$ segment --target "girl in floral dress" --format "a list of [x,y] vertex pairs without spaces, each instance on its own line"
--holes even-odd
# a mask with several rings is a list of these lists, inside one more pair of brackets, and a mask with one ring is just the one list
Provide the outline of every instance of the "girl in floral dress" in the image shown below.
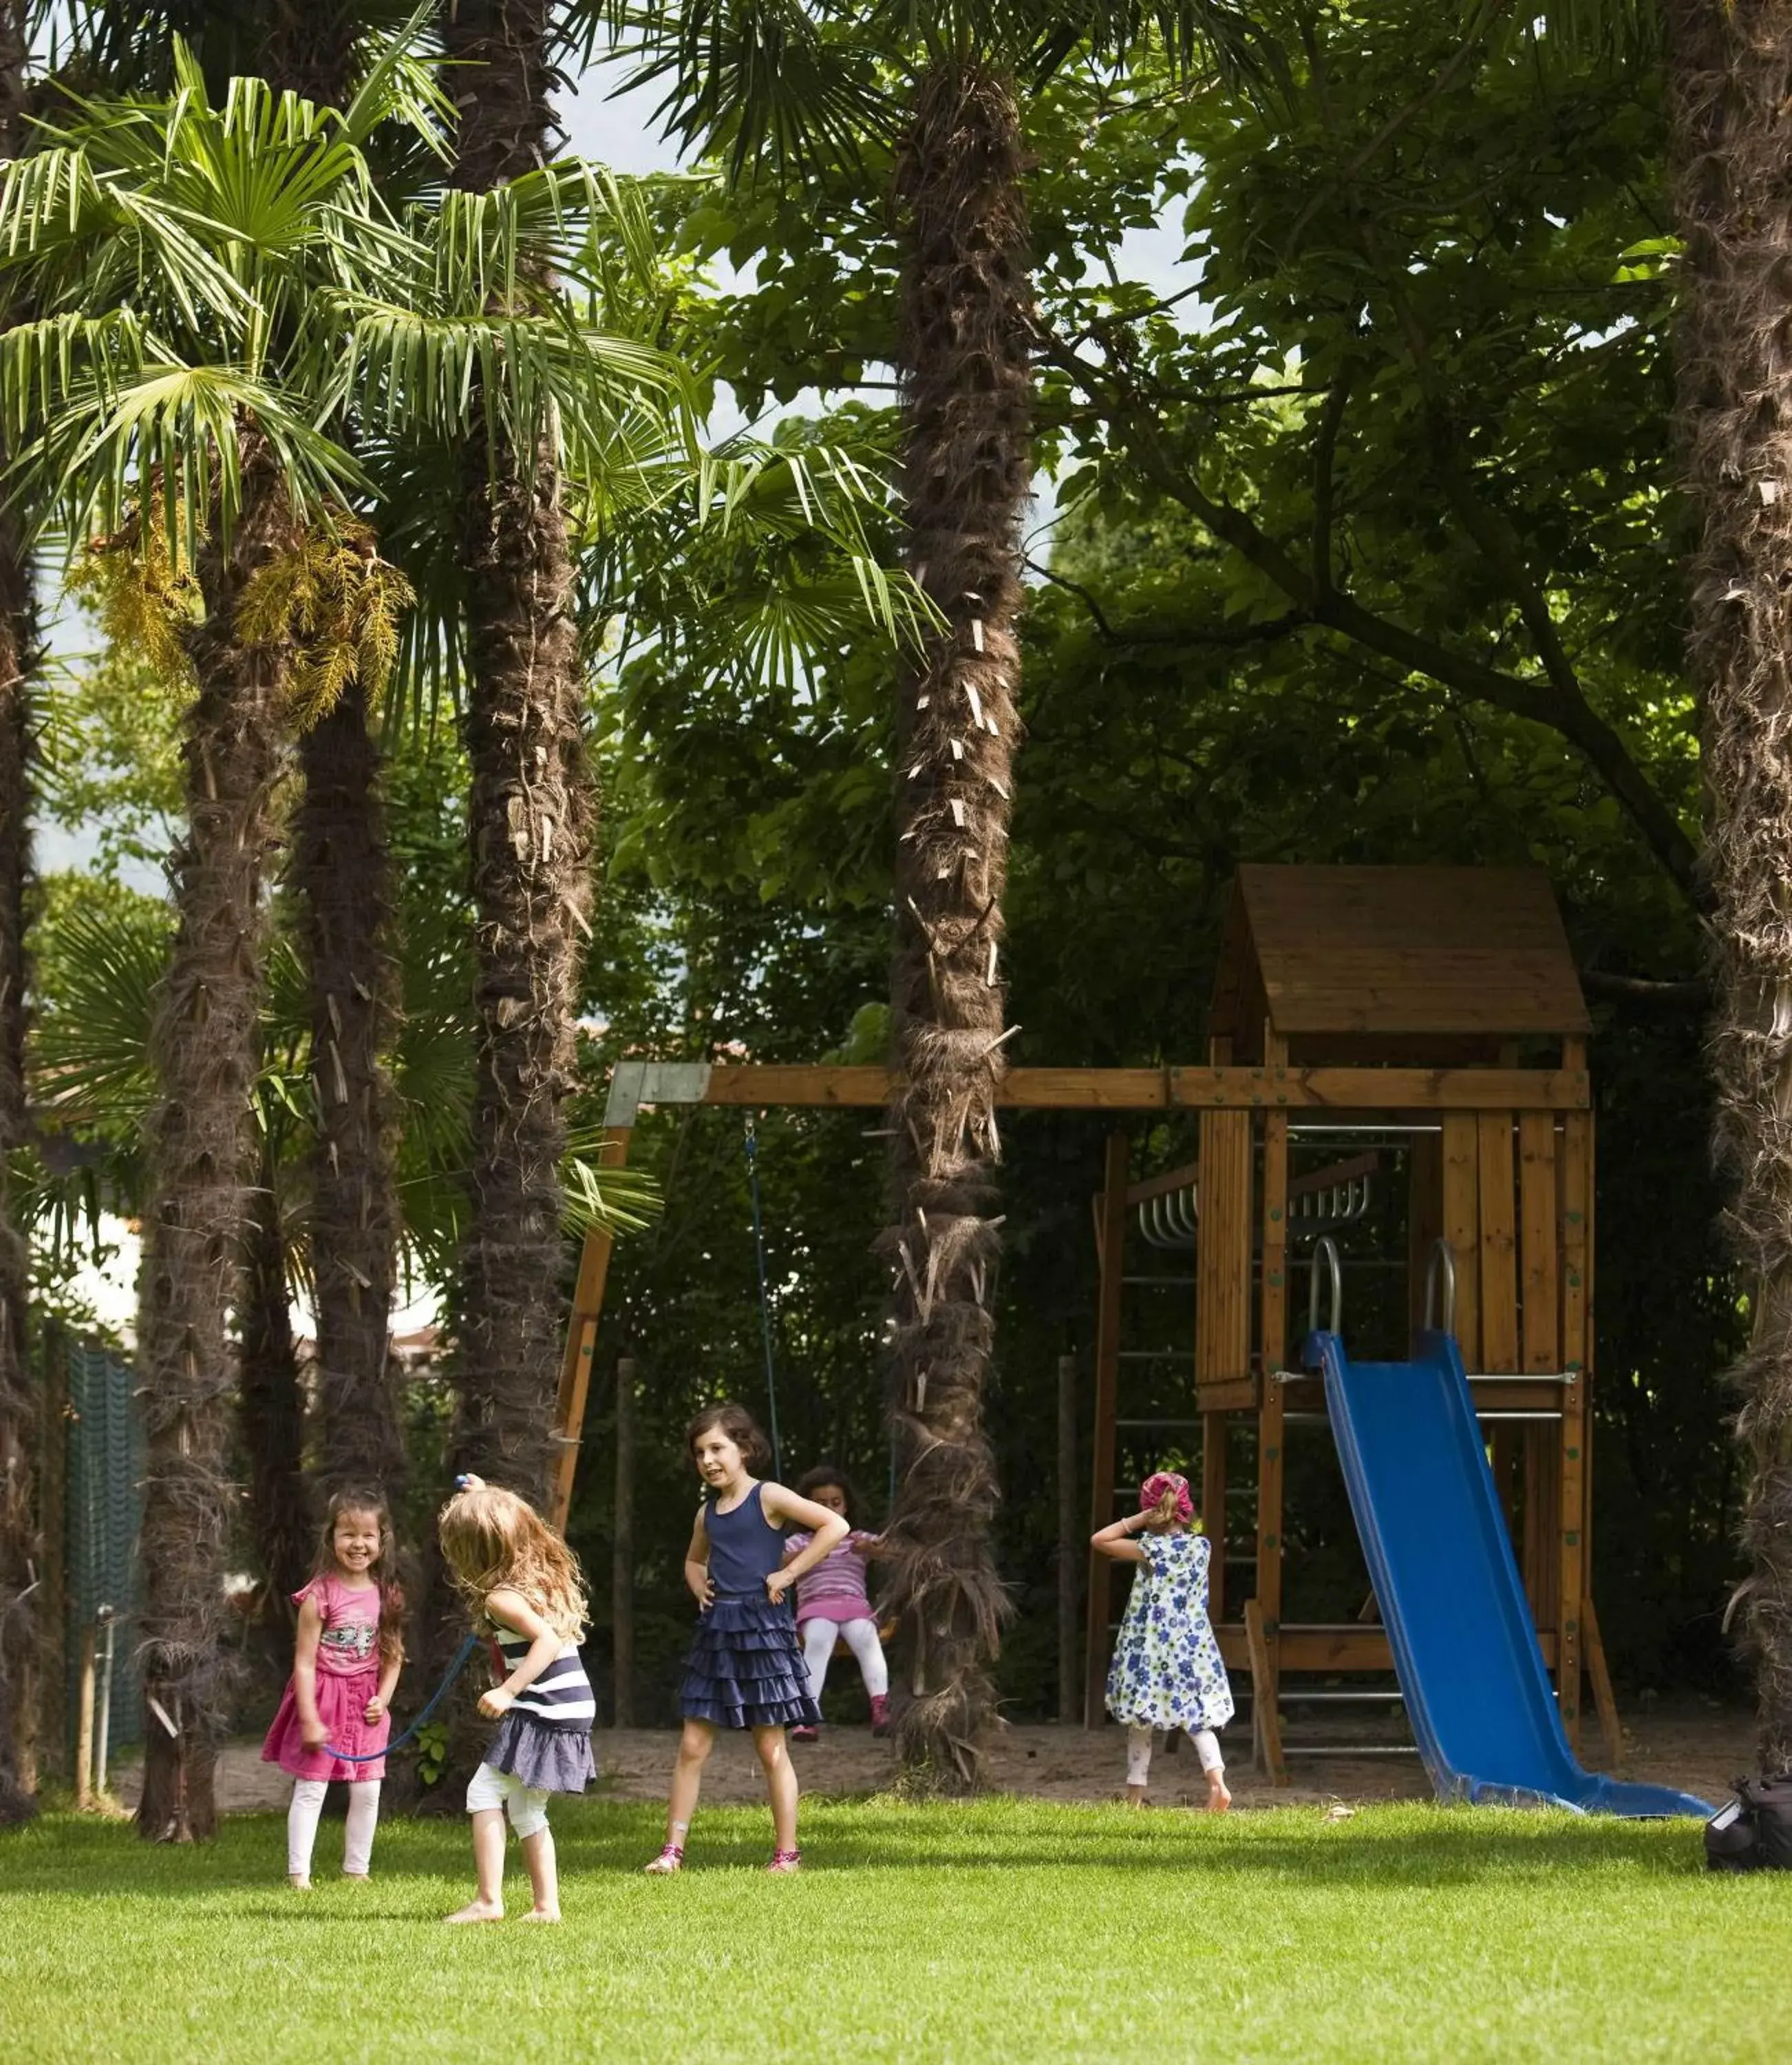
[[1184,1728],[1194,1744],[1206,1781],[1208,1812],[1225,1812],[1231,1801],[1215,1731],[1232,1718],[1235,1704],[1207,1610],[1207,1577],[1212,1545],[1193,1530],[1194,1517],[1190,1489],[1183,1477],[1160,1469],[1140,1487],[1140,1509],[1095,1534],[1092,1546],[1109,1558],[1138,1566],[1107,1683],[1108,1712],[1128,1728],[1128,1793],[1131,1804],[1143,1804],[1148,1779],[1154,1728]]

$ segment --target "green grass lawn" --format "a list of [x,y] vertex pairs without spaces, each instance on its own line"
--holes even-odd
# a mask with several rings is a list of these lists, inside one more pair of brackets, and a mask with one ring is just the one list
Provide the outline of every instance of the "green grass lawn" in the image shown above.
[[804,1874],[778,1881],[761,1870],[770,1841],[763,1812],[724,1808],[700,1814],[685,1873],[667,1881],[639,1875],[660,1837],[656,1809],[583,1801],[556,1808],[566,1925],[447,1930],[438,1918],[471,1889],[464,1828],[394,1820],[381,1829],[370,1885],[335,1880],[341,1825],[325,1821],[312,1894],[288,1892],[278,1817],[236,1818],[215,1846],[178,1852],[140,1846],[129,1829],[54,1815],[0,1838],[0,2056],[19,2060],[404,2063],[411,2059],[813,2060],[1197,2059],[1785,2059],[1784,1970],[1792,1942],[1792,1874],[1722,1881],[1702,1873],[1697,1825],[1641,1825],[1495,1811],[1390,1806],[1329,1825],[1312,1808],[1207,1817],[993,1800],[964,1808],[805,1802]]

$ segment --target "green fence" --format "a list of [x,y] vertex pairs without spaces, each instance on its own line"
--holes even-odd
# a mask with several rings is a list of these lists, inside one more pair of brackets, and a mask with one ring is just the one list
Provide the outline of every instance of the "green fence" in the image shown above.
[[[59,1364],[63,1429],[63,1605],[67,1753],[73,1754],[84,1641],[90,1628],[95,1631],[95,1654],[103,1659],[106,1648],[105,1613],[113,1614],[109,1739],[112,1749],[141,1740],[142,1690],[135,1663],[139,1590],[137,1554],[145,1457],[142,1416],[132,1368],[105,1348],[59,1332],[46,1343],[46,1354]],[[103,1673],[96,1684],[96,1706],[104,1703]]]

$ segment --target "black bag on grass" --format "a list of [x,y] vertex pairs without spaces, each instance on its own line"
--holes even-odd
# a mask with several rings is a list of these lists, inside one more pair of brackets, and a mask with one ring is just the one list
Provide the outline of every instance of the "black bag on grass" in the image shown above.
[[1742,1873],[1762,1869],[1792,1870],[1792,1776],[1736,1780],[1736,1798],[1709,1821],[1704,1832],[1708,1869]]

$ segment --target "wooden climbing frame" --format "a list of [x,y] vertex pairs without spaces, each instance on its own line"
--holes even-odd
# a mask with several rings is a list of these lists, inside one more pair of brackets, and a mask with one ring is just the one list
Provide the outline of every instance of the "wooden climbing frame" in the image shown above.
[[[1457,1262],[1456,1328],[1510,1511],[1523,1511],[1520,1560],[1571,1741],[1579,1739],[1581,1674],[1589,1671],[1612,1752],[1618,1729],[1587,1583],[1592,1497],[1588,1396],[1591,1378],[1593,1143],[1584,1007],[1547,879],[1528,870],[1242,868],[1222,949],[1205,1062],[1113,1069],[1012,1068],[1000,1087],[1004,1107],[1195,1117],[1198,1157],[1191,1166],[1134,1182],[1129,1133],[1112,1133],[1094,1216],[1099,1263],[1089,1517],[1092,1532],[1114,1517],[1125,1244],[1137,1208],[1192,1186],[1199,1202],[1189,1404],[1202,1429],[1202,1502],[1214,1545],[1212,1606],[1228,1666],[1253,1675],[1258,1757],[1278,1782],[1286,1776],[1277,1703],[1283,1674],[1390,1670],[1389,1642],[1378,1624],[1283,1624],[1285,1438],[1289,1413],[1323,1412],[1322,1386],[1288,1372],[1291,1326],[1289,1208],[1314,1187],[1354,1178],[1363,1158],[1291,1178],[1290,1132],[1306,1122],[1427,1125],[1410,1154],[1409,1240],[1414,1300],[1432,1240],[1448,1238]],[[601,1162],[623,1166],[643,1105],[882,1109],[894,1080],[882,1066],[624,1062],[612,1071]],[[584,1239],[559,1383],[552,1517],[563,1528],[571,1503],[610,1259],[611,1235],[598,1225]],[[1228,1434],[1237,1425],[1256,1432],[1256,1506],[1252,1584],[1233,1615],[1227,1567]],[[1112,1627],[1114,1566],[1091,1558],[1085,1646],[1085,1720],[1098,1723]]]
[[[1455,1259],[1456,1332],[1509,1517],[1521,1514],[1515,1546],[1570,1742],[1579,1745],[1582,1675],[1590,1673],[1608,1749],[1618,1752],[1617,1722],[1589,1593],[1593,1137],[1584,1004],[1547,879],[1521,871],[1285,867],[1240,871],[1210,1018],[1209,1067],[1227,1081],[1257,1069],[1271,1080],[1352,1077],[1352,1111],[1331,1103],[1327,1123],[1411,1132],[1407,1205],[1410,1317],[1418,1319],[1427,1257],[1442,1236]],[[1203,1509],[1213,1545],[1210,1594],[1223,1655],[1253,1679],[1257,1757],[1277,1783],[1287,1777],[1277,1704],[1285,1675],[1385,1672],[1393,1663],[1386,1633],[1373,1622],[1293,1624],[1283,1620],[1287,1421],[1324,1416],[1324,1386],[1293,1368],[1306,1313],[1290,1311],[1290,1212],[1303,1193],[1355,1180],[1366,1157],[1290,1179],[1290,1137],[1309,1108],[1281,1100],[1203,1109],[1195,1164],[1132,1183],[1126,1134],[1112,1136],[1096,1214],[1100,1229],[1092,1523],[1113,1517],[1125,1233],[1146,1201],[1178,1186],[1197,1199],[1191,1400],[1201,1427]],[[1091,1560],[1084,1719],[1099,1722],[1114,1606],[1111,1567]],[[1256,1433],[1254,1540],[1249,1554],[1230,1553],[1229,1436],[1241,1425]],[[1249,1568],[1253,1580],[1239,1614],[1232,1614],[1230,1571]]]

